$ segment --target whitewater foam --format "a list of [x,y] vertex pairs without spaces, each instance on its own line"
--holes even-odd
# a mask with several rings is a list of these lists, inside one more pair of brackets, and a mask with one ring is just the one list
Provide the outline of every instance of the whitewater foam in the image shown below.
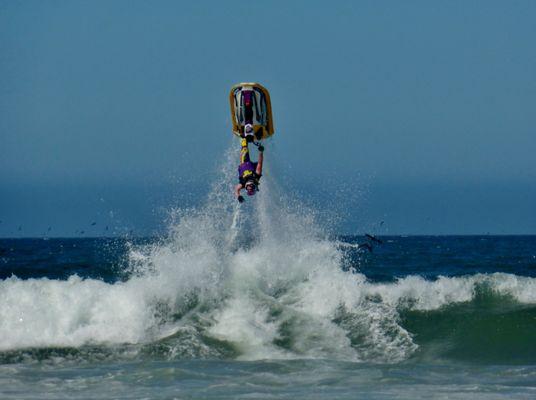
[[400,310],[428,311],[474,299],[479,287],[485,286],[496,293],[511,297],[521,303],[536,303],[536,279],[506,274],[477,275],[462,277],[441,277],[431,282],[418,276],[409,276],[392,283],[374,283],[358,272],[345,270],[344,246],[328,237],[315,221],[315,213],[294,202],[288,203],[267,172],[257,196],[239,207],[230,190],[234,176],[236,151],[229,151],[227,161],[204,206],[194,209],[173,211],[168,237],[157,244],[132,247],[130,254],[129,279],[114,284],[72,276],[66,281],[43,279],[22,280],[14,277],[0,282],[0,350],[34,347],[65,346],[78,347],[87,344],[145,344],[165,340],[171,354],[213,356],[209,348],[217,343],[231,347],[239,359],[324,358],[357,361],[395,362],[409,358],[417,348],[412,336],[400,323]]

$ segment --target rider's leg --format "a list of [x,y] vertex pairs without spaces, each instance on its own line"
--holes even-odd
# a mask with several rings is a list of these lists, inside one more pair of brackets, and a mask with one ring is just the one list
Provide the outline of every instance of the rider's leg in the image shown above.
[[242,139],[241,142],[240,162],[241,164],[250,161],[248,145],[248,143],[246,139]]

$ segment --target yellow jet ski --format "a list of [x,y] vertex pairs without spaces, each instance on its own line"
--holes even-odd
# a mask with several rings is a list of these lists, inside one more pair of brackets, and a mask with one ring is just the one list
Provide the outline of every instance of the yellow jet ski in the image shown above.
[[258,83],[240,83],[232,87],[229,96],[234,134],[240,137],[244,136],[244,129],[247,124],[252,124],[254,135],[257,141],[267,138],[274,134],[274,129],[270,97],[268,90]]

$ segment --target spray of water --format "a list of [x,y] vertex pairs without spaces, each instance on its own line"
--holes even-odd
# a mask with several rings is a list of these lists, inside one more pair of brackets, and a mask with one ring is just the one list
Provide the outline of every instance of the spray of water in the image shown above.
[[400,309],[433,310],[449,304],[472,300],[476,285],[485,282],[493,289],[510,295],[523,302],[536,302],[535,280],[512,276],[492,275],[437,279],[434,283],[418,277],[408,277],[395,283],[377,284],[368,282],[364,275],[343,269],[345,255],[338,242],[329,239],[316,221],[314,212],[289,199],[270,175],[268,164],[259,194],[240,206],[233,197],[231,188],[235,180],[237,151],[230,149],[204,205],[194,209],[174,209],[167,237],[157,244],[135,247],[130,252],[130,279],[112,284],[72,276],[66,281],[43,279],[21,280],[15,277],[0,282],[0,351],[34,347],[134,344],[143,349],[149,345],[165,348],[169,357],[235,357],[240,359],[325,358],[358,361],[396,362],[407,358],[418,349],[412,337],[399,323]]

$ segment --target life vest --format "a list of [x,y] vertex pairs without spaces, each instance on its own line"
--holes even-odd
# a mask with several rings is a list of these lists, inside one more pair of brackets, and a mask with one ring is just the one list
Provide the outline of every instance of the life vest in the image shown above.
[[256,173],[257,163],[249,161],[239,165],[238,169],[239,175],[239,181],[245,188],[247,181],[253,180],[256,186],[260,185],[259,184],[259,179],[262,177]]

